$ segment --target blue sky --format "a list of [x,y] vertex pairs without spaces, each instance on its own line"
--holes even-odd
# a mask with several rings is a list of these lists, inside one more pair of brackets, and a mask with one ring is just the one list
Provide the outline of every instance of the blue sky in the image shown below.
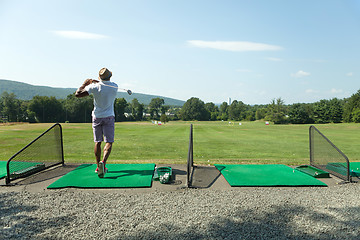
[[348,97],[360,90],[360,1],[354,0],[338,1],[328,0],[273,0],[234,1],[226,0],[185,0],[181,1],[161,0],[98,1],[58,0],[49,1],[31,0],[0,0],[0,79],[14,80],[31,84],[55,87],[78,87],[87,78],[97,78],[99,69],[105,66],[113,72],[113,80],[123,88],[128,88],[135,92],[165,96],[183,100],[196,96],[205,102],[221,103],[229,98],[249,104],[268,104],[272,99],[281,97],[287,104],[299,102],[314,102],[324,99]]

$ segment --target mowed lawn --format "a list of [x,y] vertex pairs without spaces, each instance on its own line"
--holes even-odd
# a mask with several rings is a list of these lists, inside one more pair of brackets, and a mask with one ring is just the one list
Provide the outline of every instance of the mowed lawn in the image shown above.
[[[194,163],[203,165],[221,163],[241,163],[245,164],[254,163],[275,163],[291,165],[309,164],[309,139],[308,130],[310,125],[266,125],[262,122],[238,122],[231,124],[227,122],[170,122],[160,127],[149,122],[130,122],[116,123],[115,141],[109,163],[174,163],[185,164],[187,160],[187,155],[189,144],[190,124],[193,124],[194,133]],[[63,130],[65,162],[73,163],[78,162],[90,163],[94,162],[92,132],[91,123],[79,124],[66,123],[62,124]],[[6,125],[0,126],[0,160],[6,161],[15,153],[51,126],[53,124],[20,124],[16,125]],[[360,124],[336,124],[314,125],[353,161],[360,161]]]

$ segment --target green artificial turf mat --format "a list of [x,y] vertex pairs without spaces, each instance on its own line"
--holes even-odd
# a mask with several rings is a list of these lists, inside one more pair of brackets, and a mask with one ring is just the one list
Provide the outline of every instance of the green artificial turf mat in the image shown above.
[[96,172],[94,172],[96,168],[96,164],[83,164],[79,166],[79,167],[68,173],[61,178],[47,187],[50,189],[59,188],[73,187],[82,188],[126,188],[147,187],[151,187],[155,164],[107,164],[108,171],[103,178],[99,178]]
[[295,170],[285,165],[272,164],[262,165],[223,165],[215,164],[215,166],[221,173],[225,178],[230,185],[234,187],[237,186],[327,186],[326,184],[310,176],[299,171],[295,171]]
[[350,162],[350,168],[351,176],[358,177],[360,177],[360,162]]
[[355,171],[359,171],[360,169],[360,162],[350,162],[350,169]]
[[4,178],[4,176],[5,178],[7,174],[6,170],[6,167],[7,161],[0,161],[0,179]]

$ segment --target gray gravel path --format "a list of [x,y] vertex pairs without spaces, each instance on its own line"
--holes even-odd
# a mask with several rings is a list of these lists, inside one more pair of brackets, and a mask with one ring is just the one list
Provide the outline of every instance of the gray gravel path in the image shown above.
[[360,184],[347,184],[324,188],[238,188],[228,191],[205,189],[187,189],[168,192],[131,193],[118,191],[111,192],[93,191],[86,191],[70,189],[37,192],[19,191],[0,192],[0,233],[0,239],[334,239],[359,239],[360,233],[360,200],[359,196]]

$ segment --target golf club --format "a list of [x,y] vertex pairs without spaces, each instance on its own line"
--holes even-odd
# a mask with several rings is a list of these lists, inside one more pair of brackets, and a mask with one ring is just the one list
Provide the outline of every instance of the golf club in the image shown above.
[[106,85],[97,80],[92,79],[92,82],[99,83],[101,85],[109,87],[115,88],[119,90],[125,91],[126,92],[130,95],[132,95],[132,91],[130,89],[126,89],[118,87],[117,87]]
[[128,89],[121,88],[117,88],[124,91],[126,91],[130,96],[132,93],[132,91]]

